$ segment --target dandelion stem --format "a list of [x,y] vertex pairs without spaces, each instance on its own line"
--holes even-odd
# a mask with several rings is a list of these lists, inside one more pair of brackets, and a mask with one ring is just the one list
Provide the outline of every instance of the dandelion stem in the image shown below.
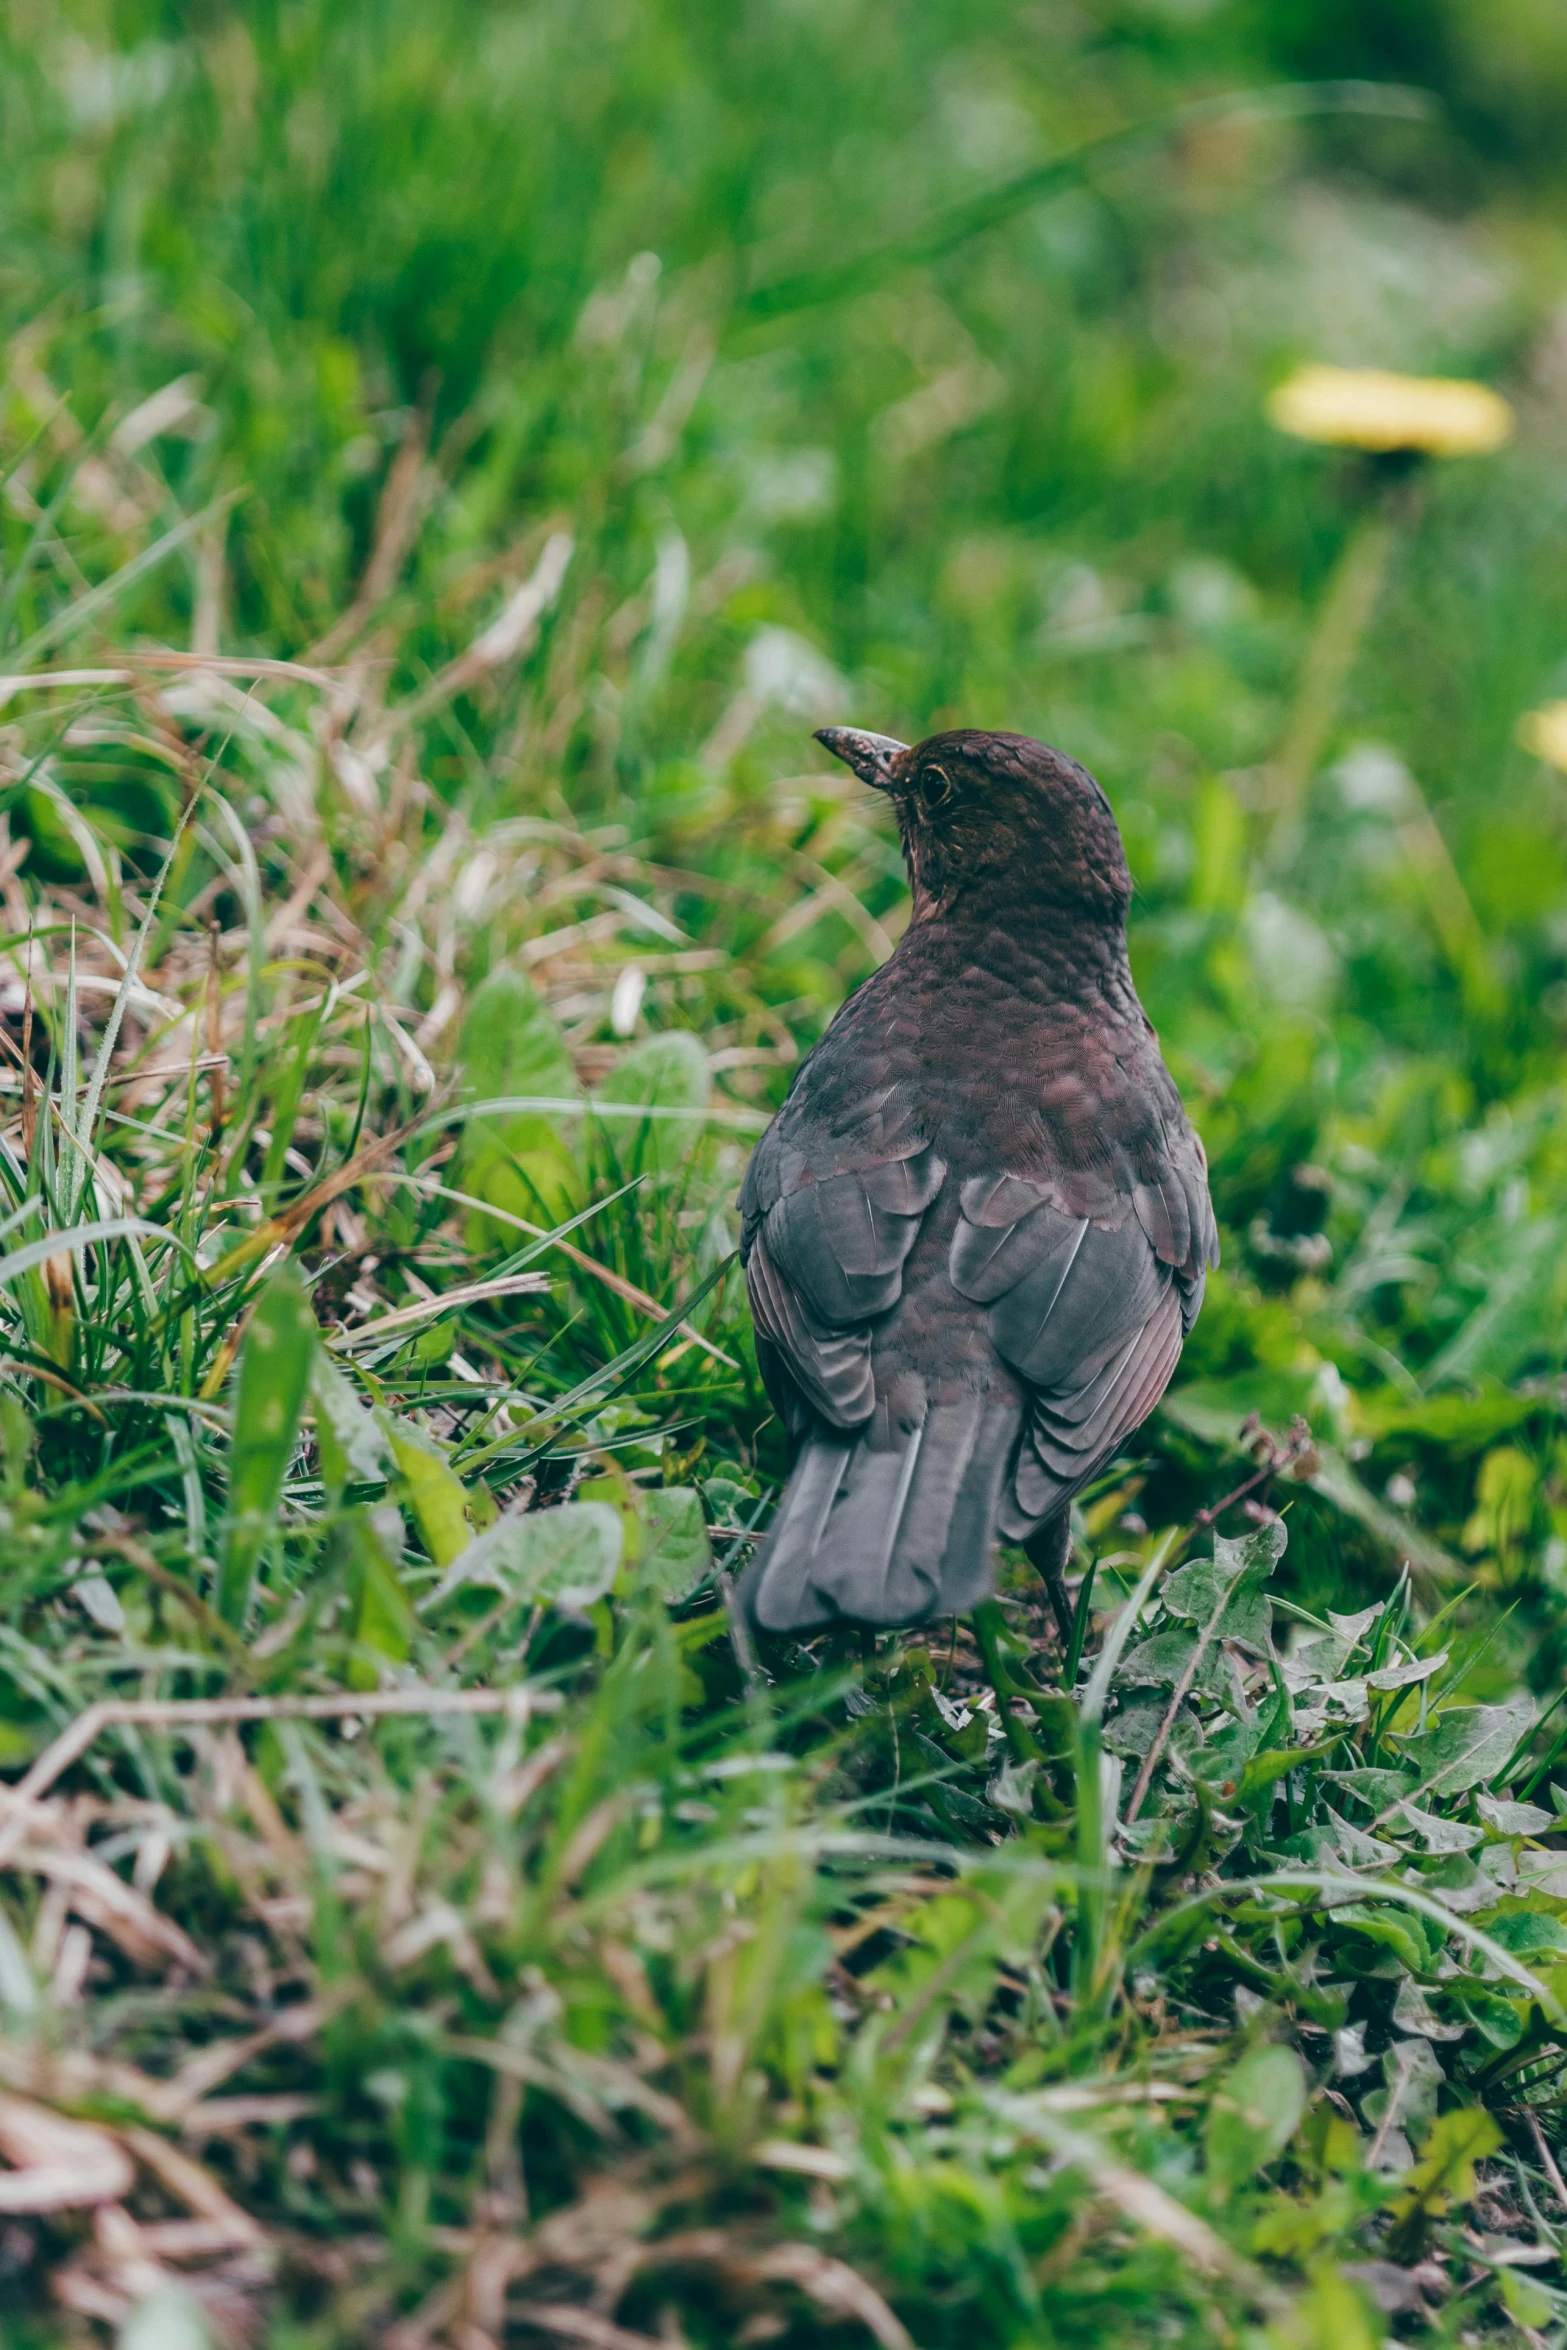
[[1276,859],[1294,833],[1310,783],[1339,712],[1342,696],[1384,584],[1397,529],[1390,503],[1384,502],[1365,516],[1351,534],[1338,559],[1305,658],[1290,718],[1271,768],[1269,797],[1273,815],[1270,845]]

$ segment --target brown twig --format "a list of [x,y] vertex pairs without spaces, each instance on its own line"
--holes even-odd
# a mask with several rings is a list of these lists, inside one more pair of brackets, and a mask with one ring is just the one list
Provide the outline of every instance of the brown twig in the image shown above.
[[1537,2115],[1526,2108],[1525,2117],[1545,2174],[1563,2212],[1567,2214],[1567,2186],[1545,2139]]
[[1260,1423],[1259,1415],[1254,1412],[1241,1424],[1236,1441],[1241,1448],[1255,1435],[1266,1448],[1266,1457],[1254,1474],[1217,1502],[1196,1514],[1192,1522],[1194,1530],[1210,1528],[1222,1513],[1272,1476],[1281,1474],[1305,1460],[1312,1448],[1312,1437],[1307,1423],[1298,1416],[1293,1420],[1289,1440],[1282,1447]]

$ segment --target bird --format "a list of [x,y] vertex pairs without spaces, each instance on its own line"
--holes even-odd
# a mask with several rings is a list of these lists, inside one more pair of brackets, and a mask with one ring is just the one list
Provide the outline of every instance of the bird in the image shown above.
[[1076,760],[1026,735],[965,728],[911,744],[849,727],[823,727],[814,738],[893,804],[910,888],[910,919],[893,953],[841,1006],[755,1148],[740,1191],[741,1253],[761,1377],[793,1451],[787,1486],[736,1594],[751,1628],[771,1636],[856,1626],[862,1635],[975,1611],[992,1595],[997,1542],[1019,1542],[1042,1575],[1064,1646],[1073,1628],[1067,1585],[1071,1503],[1154,1408],[1170,1380],[1220,1254],[1204,1155],[1134,986],[1125,938],[1132,879],[1107,795]]

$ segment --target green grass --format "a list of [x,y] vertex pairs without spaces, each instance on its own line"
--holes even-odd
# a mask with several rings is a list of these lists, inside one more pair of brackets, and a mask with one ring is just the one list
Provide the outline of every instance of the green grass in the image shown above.
[[[1563,1359],[1567,854],[1561,779],[1518,747],[1519,717],[1567,689],[1559,620],[1563,42],[1544,14],[1433,8],[686,6],[28,7],[0,11],[0,1450],[0,2333],[20,2345],[802,2345],[1559,2343],[1567,1928]],[[917,734],[960,719],[1040,732],[1101,774],[1128,838],[1137,976],[1209,1152],[1226,1256],[1172,1395],[1077,1517],[1075,1682],[1020,1557],[976,1624],[751,1656],[726,1598],[783,1471],[731,1252],[743,1159],[809,1044],[898,933],[905,895],[886,816],[807,740],[829,718]],[[1514,398],[1520,431],[1500,456],[1428,469],[1399,503],[1390,567],[1290,822],[1276,780],[1338,560],[1380,492],[1356,464],[1270,432],[1262,395],[1296,359],[1476,373]]]

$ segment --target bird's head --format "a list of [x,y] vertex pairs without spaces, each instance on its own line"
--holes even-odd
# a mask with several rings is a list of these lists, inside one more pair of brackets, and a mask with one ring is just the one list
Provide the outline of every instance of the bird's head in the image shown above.
[[864,781],[893,799],[918,918],[949,911],[962,897],[1043,908],[1120,927],[1130,899],[1131,883],[1119,831],[1105,793],[1083,766],[1039,741],[1016,734],[967,729],[936,735],[914,745],[848,728],[824,728],[815,737]]

